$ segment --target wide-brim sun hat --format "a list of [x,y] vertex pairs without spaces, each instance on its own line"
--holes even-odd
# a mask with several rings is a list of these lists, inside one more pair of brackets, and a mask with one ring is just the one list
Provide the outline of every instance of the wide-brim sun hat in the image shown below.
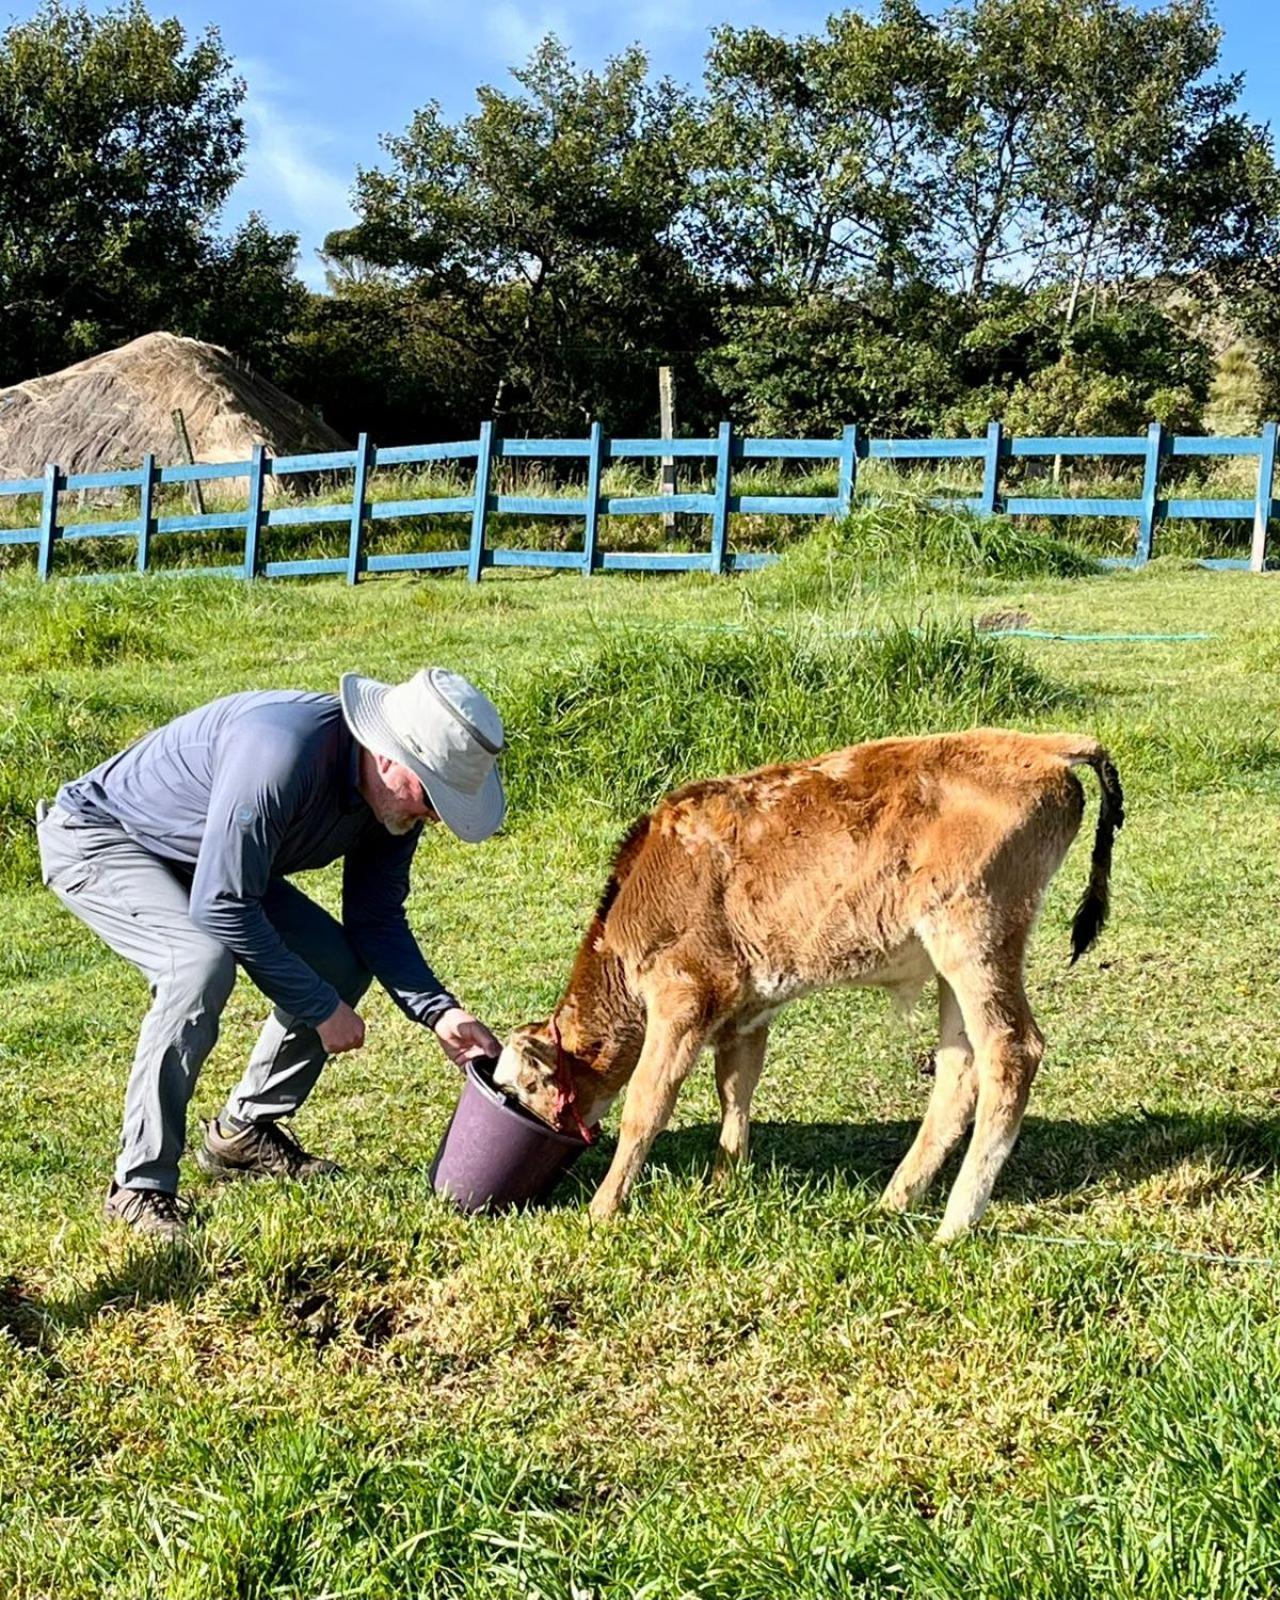
[[442,667],[423,668],[405,683],[391,685],[352,672],[342,675],[339,698],[347,725],[360,745],[411,770],[423,785],[428,800],[448,828],[464,842],[480,842],[494,833],[505,816],[505,798],[496,763],[505,742],[500,714],[489,698],[463,677]]

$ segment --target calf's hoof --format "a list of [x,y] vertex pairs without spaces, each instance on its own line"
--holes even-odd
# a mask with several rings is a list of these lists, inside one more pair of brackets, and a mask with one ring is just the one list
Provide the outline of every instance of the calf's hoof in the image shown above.
[[588,1215],[593,1222],[606,1222],[614,1220],[619,1214],[621,1209],[621,1201],[613,1197],[597,1194],[590,1203],[588,1209]]
[[721,1155],[715,1160],[711,1172],[711,1181],[714,1186],[723,1187],[742,1176],[747,1166],[746,1158],[725,1156]]
[[881,1213],[895,1215],[905,1212],[911,1204],[913,1197],[909,1191],[890,1184],[877,1201],[876,1208]]

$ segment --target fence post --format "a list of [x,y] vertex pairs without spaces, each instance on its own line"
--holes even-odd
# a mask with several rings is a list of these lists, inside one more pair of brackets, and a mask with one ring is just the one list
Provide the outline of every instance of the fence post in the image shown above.
[[139,511],[139,529],[136,556],[136,568],[142,574],[148,570],[151,540],[155,531],[155,501],[157,482],[157,474],[154,455],[149,453],[144,455],[141,469]]
[[1164,452],[1163,426],[1158,422],[1152,422],[1148,431],[1140,512],[1135,553],[1135,566],[1144,565],[1151,558],[1156,529],[1161,517],[1161,505],[1157,498],[1160,467]]
[[[660,436],[665,439],[674,439],[675,423],[675,407],[673,373],[671,366],[659,366],[659,384]],[[659,493],[664,496],[677,493],[677,482],[675,456],[664,454],[661,458]],[[662,512],[662,519],[664,536],[673,536],[677,530],[676,512]]]
[[51,575],[53,546],[58,534],[57,511],[61,475],[56,464],[47,464],[44,476],[43,496],[40,515],[37,571],[40,581],[47,581]]
[[471,538],[469,551],[468,576],[470,582],[479,583],[484,562],[486,524],[490,486],[493,443],[493,425],[490,420],[481,423],[479,438],[479,447],[476,462]]
[[1262,430],[1251,549],[1250,570],[1261,573],[1266,568],[1268,531],[1274,492],[1278,428],[1277,422],[1264,423]]
[[605,453],[605,442],[600,421],[591,423],[589,438],[589,449],[586,489],[586,516],[584,532],[583,568],[584,575],[590,576],[599,566],[598,535],[600,484]]
[[986,437],[986,451],[984,459],[984,473],[979,512],[981,516],[993,516],[999,508],[999,481],[1003,439],[1002,422],[993,420],[988,426]]
[[368,434],[361,432],[358,437],[353,479],[352,500],[346,577],[349,585],[357,583],[363,560],[363,542],[368,482],[373,465],[375,453],[370,443]]
[[[179,408],[171,412],[181,461],[190,465],[195,463],[196,459],[191,442],[183,410]],[[206,511],[200,480],[192,479],[187,484],[188,498],[193,514],[204,515]]]
[[262,564],[260,548],[263,523],[265,463],[265,447],[261,443],[253,447],[245,525],[244,576],[247,580],[255,578],[261,574]]
[[711,572],[720,574],[724,572],[728,530],[733,444],[733,425],[727,421],[720,424],[715,455],[716,475],[713,503],[711,535]]
[[839,459],[839,470],[837,495],[839,503],[838,517],[846,517],[851,513],[854,496],[856,492],[857,462],[857,425],[845,425],[842,434],[842,447]]

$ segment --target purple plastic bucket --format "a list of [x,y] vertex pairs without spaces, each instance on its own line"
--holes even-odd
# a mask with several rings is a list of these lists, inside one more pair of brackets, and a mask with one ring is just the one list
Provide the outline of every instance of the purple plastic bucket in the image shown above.
[[463,1090],[430,1169],[434,1189],[468,1212],[499,1210],[530,1203],[545,1196],[587,1146],[578,1135],[562,1133],[549,1127],[491,1082],[495,1061],[484,1060],[467,1063]]

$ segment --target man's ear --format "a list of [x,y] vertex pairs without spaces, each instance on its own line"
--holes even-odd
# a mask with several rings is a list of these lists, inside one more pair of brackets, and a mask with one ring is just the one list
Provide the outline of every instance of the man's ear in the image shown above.
[[379,775],[385,777],[389,770],[396,764],[392,759],[380,754],[374,753],[374,757]]

